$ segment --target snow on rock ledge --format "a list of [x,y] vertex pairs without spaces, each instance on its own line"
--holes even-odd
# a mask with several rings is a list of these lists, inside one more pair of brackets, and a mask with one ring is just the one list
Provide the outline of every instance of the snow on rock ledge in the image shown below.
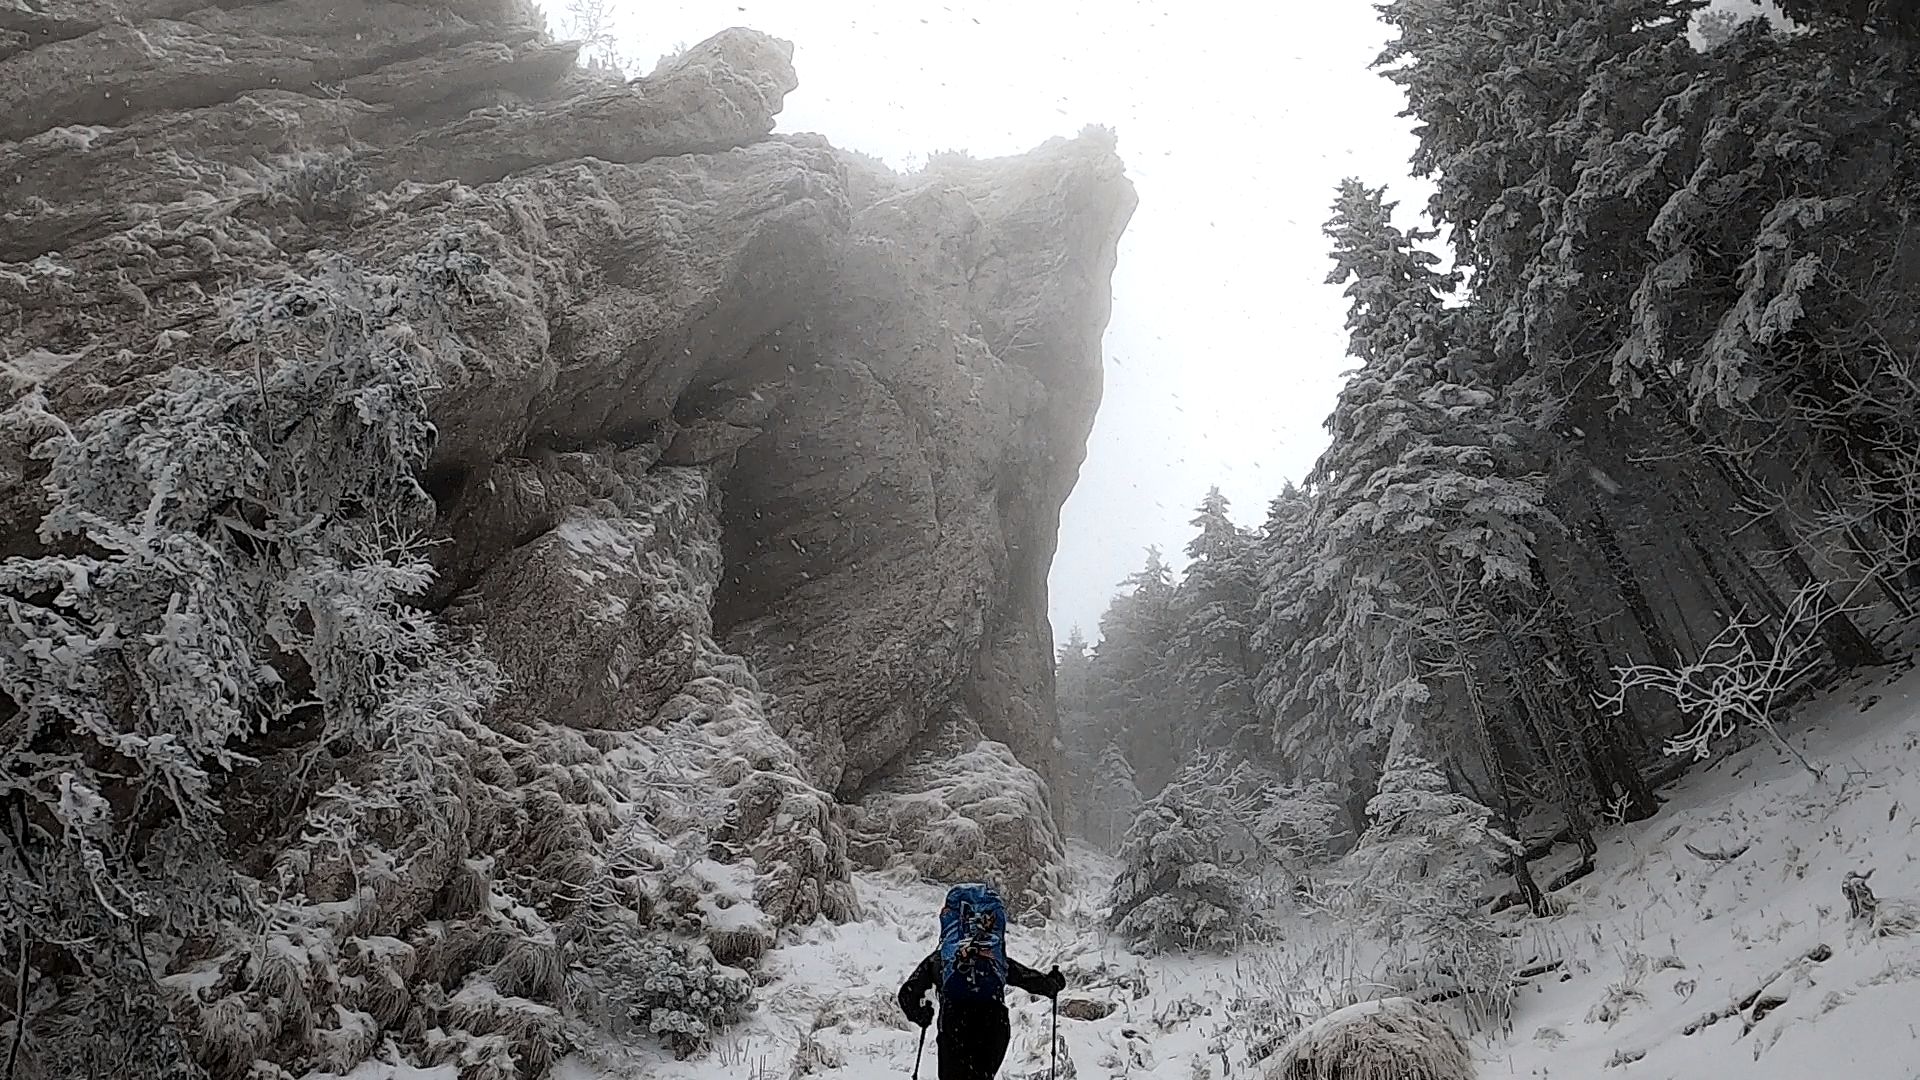
[[901,861],[934,882],[985,881],[995,883],[1013,904],[1015,917],[1026,919],[1050,914],[1061,883],[1062,842],[1049,815],[1046,785],[1033,769],[1021,763],[1006,745],[982,738],[978,725],[961,715],[948,715],[944,724],[895,771],[878,781],[852,813],[854,860],[876,870]]

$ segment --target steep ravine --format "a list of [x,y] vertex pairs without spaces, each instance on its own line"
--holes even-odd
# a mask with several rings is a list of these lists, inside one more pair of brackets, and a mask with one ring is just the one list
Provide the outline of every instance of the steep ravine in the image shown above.
[[[1061,855],[1048,786],[1058,782],[1045,585],[1061,506],[1075,482],[1100,394],[1100,348],[1117,245],[1136,201],[1108,133],[1096,130],[1002,161],[947,161],[906,177],[812,135],[770,134],[795,75],[788,43],[730,29],[630,83],[583,71],[521,0],[226,0],[20,0],[0,7],[0,357],[15,410],[0,428],[0,544],[18,563],[101,550],[39,529],[76,497],[45,482],[60,432],[148,448],[93,465],[107,505],[154,510],[245,566],[277,566],[271,529],[236,506],[290,496],[282,484],[198,509],[160,491],[206,465],[162,437],[183,387],[214,387],[230,405],[193,421],[277,460],[276,394],[307,393],[348,420],[336,445],[359,455],[378,408],[301,380],[314,363],[362,345],[427,365],[420,520],[348,490],[337,505],[383,529],[420,528],[436,579],[411,597],[452,648],[474,648],[505,678],[488,706],[469,717],[450,707],[380,740],[321,744],[310,711],[260,716],[213,773],[222,826],[193,838],[256,915],[172,919],[160,898],[104,913],[36,881],[36,921],[0,924],[28,943],[27,992],[24,1076],[79,1077],[176,1056],[212,1077],[300,1077],[379,1053],[456,1066],[464,1080],[543,1075],[558,1056],[601,1039],[700,1041],[677,1012],[620,998],[624,970],[670,956],[701,986],[715,962],[749,970],[785,926],[854,913],[853,865],[1000,877],[1032,912],[1046,911]],[[33,638],[18,612],[66,610],[70,595],[17,594],[13,637],[0,635],[0,733],[20,874],[58,864],[67,804],[29,777],[34,762],[69,760],[102,770],[160,730],[133,674],[100,676],[101,732],[31,722]],[[101,789],[129,881],[162,882],[171,820],[136,779]],[[264,694],[327,691],[326,675],[263,642]],[[124,940],[112,963],[53,940],[62,918]],[[136,673],[159,638],[95,641]],[[95,975],[138,970],[119,990]],[[324,459],[287,466],[332,478]]]

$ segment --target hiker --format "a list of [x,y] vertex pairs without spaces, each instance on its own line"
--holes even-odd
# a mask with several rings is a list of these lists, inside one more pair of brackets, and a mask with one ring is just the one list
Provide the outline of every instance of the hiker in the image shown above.
[[1066,983],[1057,966],[1043,974],[1007,957],[1005,948],[1006,910],[1000,897],[989,885],[954,885],[941,909],[941,945],[920,963],[899,990],[898,1001],[907,1018],[924,1030],[934,1021],[935,1009],[926,999],[929,990],[937,990],[939,1023],[935,1042],[941,1080],[994,1080],[1010,1040],[1010,1024],[1002,993],[1008,984],[1034,995],[1056,999]]

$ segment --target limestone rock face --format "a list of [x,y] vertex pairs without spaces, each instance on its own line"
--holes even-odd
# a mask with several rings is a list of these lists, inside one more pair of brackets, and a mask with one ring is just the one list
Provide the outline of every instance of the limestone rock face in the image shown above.
[[1053,776],[1052,645],[1044,604],[1060,506],[1076,480],[1099,391],[1100,341],[1117,238],[1135,203],[1109,142],[1098,135],[1053,143],[1021,159],[940,166],[884,191],[855,214],[832,291],[836,303],[772,346],[798,371],[764,437],[742,448],[727,508],[729,559],[718,615],[724,636],[769,675],[819,782],[850,798],[903,753],[942,704],[964,700],[988,737],[1006,743],[1043,776]]
[[[772,134],[784,97],[798,86],[790,44],[747,29],[726,30],[634,81],[581,70],[525,0],[0,0],[0,390],[75,427],[147,399],[193,368],[249,388],[306,362],[312,336],[265,340],[240,305],[270,287],[277,320],[372,318],[428,363],[432,449],[418,477],[433,506],[419,527],[435,575],[416,612],[486,655],[504,682],[478,719],[417,718],[428,737],[369,749],[315,747],[299,724],[265,732],[220,790],[235,823],[216,858],[282,907],[264,947],[242,921],[148,958],[194,1058],[214,1077],[281,1076],[315,1063],[342,1074],[390,1038],[418,1063],[538,1077],[579,1034],[557,1006],[619,1026],[648,1014],[618,965],[664,955],[750,967],[783,927],[854,911],[849,838],[868,866],[904,861],[930,875],[993,874],[1032,912],[1047,910],[1060,848],[1047,803],[1057,773],[1046,584],[1060,506],[1074,485],[1097,404],[1109,277],[1135,199],[1108,134],[1096,130],[1004,161],[947,160],[905,177],[815,136]],[[47,556],[46,424],[0,423],[0,555]],[[50,974],[28,1064],[61,1076],[45,1049],[76,1037],[105,999],[66,992]],[[428,341],[391,316],[420,288],[448,298],[444,337]],[[430,765],[442,788],[429,800],[405,795]],[[307,287],[323,279],[369,283],[363,295]]]

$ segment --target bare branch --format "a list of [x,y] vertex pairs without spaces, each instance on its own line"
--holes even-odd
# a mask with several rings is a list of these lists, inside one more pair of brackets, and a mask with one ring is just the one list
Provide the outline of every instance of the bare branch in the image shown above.
[[1779,697],[1808,677],[1820,661],[1820,626],[1840,606],[1827,603],[1822,583],[1814,582],[1796,592],[1765,655],[1756,650],[1757,631],[1763,623],[1758,618],[1736,617],[1701,653],[1698,660],[1679,669],[1650,664],[1632,664],[1615,668],[1616,688],[1597,702],[1599,708],[1622,711],[1628,691],[1643,690],[1671,696],[1681,713],[1695,718],[1691,727],[1668,741],[1665,752],[1701,760],[1710,755],[1712,744],[1745,725],[1759,728],[1817,778],[1821,773],[1804,755],[1781,737],[1772,717]]
[[1690,853],[1704,860],[1714,862],[1728,862],[1738,858],[1752,846],[1750,841],[1732,849],[1708,850],[1702,849],[1688,842],[1683,845]]

